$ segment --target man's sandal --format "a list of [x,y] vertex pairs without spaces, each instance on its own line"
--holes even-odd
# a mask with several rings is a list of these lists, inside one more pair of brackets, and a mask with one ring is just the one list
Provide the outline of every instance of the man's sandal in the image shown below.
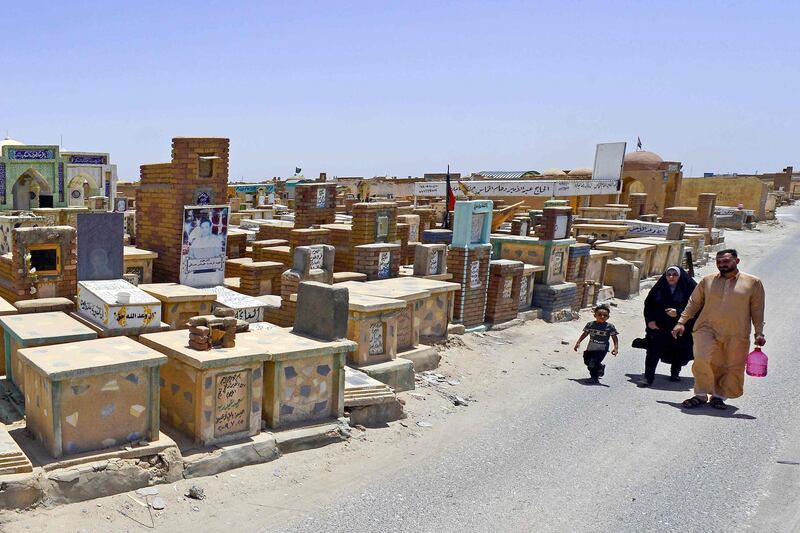
[[728,405],[724,403],[722,399],[714,397],[712,397],[710,401],[711,408],[712,407],[716,409],[723,410],[728,409]]
[[692,397],[687,399],[682,402],[683,407],[688,408],[694,408],[703,404],[707,403],[707,402],[695,396]]

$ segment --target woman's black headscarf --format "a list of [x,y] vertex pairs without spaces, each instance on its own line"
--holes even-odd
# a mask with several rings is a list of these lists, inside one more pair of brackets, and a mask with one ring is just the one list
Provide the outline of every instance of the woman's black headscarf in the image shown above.
[[679,273],[679,278],[674,290],[670,288],[665,272],[651,289],[645,301],[644,311],[646,322],[654,321],[658,323],[660,328],[662,324],[677,322],[677,318],[672,319],[664,314],[663,310],[670,307],[675,308],[679,314],[684,310],[692,293],[697,285],[696,281],[680,266],[670,266],[666,271],[677,269]]

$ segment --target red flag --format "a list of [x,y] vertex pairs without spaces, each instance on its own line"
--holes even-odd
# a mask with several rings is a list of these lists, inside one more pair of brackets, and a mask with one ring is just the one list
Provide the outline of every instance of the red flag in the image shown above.
[[447,205],[448,210],[453,210],[455,203],[455,197],[454,192],[451,185],[451,181],[449,169],[449,164],[446,177],[447,191]]

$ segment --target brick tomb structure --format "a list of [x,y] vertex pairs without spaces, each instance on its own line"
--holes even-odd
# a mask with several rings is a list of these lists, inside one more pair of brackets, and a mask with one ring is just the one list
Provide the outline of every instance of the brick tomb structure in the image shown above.
[[141,165],[140,170],[141,179],[137,199],[136,231],[137,245],[141,248],[155,252],[159,255],[154,263],[153,278],[155,282],[179,282],[184,213],[184,207],[202,204],[225,204],[227,199],[228,164],[229,158],[229,138],[197,138],[179,137],[172,140],[172,161],[168,163]]
[[371,244],[360,245],[355,247],[355,271],[366,275],[368,280],[373,280],[393,278],[398,276],[400,263],[400,245],[396,244],[375,243]]
[[[313,226],[335,222],[336,183],[300,183],[295,186],[295,214],[294,229],[300,229],[309,228]],[[303,243],[303,245],[318,243]]]
[[516,318],[518,313],[523,267],[522,261],[502,260],[490,261],[490,271],[487,295],[486,314],[486,321],[492,323],[501,323]]
[[466,202],[456,202],[454,214],[454,226],[452,242],[447,258],[447,271],[453,274],[452,282],[458,283],[460,287],[455,296],[453,319],[469,327],[480,326],[484,321],[491,252],[492,246],[488,243],[493,203],[489,201],[470,201]]
[[77,272],[76,229],[68,226],[13,228],[11,253],[0,256],[0,296],[11,302],[33,298],[64,297],[73,300],[77,291]]

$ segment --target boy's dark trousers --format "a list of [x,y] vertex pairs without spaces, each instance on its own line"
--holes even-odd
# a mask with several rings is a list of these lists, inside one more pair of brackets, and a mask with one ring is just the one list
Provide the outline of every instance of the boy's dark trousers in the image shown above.
[[606,351],[584,351],[583,356],[584,362],[588,369],[591,377],[595,379],[599,377],[603,372],[605,366],[601,364],[608,352]]

